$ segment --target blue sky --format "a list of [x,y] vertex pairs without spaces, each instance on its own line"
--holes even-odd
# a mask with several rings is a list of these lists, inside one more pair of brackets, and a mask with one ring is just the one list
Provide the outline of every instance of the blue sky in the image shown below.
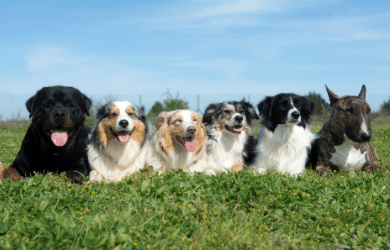
[[211,102],[238,99],[249,96],[251,102],[256,104],[266,95],[273,95],[283,92],[292,92],[303,95],[311,91],[319,92],[327,99],[324,83],[338,95],[357,95],[363,83],[367,85],[367,101],[375,111],[390,95],[390,1],[372,1],[302,0],[298,1],[270,0],[213,1],[207,0],[161,1],[0,1],[0,115],[8,117],[20,111],[22,115],[27,116],[24,105],[28,97],[44,86],[59,85],[73,86],[97,100],[108,94],[120,100],[129,100],[139,105],[139,95],[147,109],[168,89],[175,95],[178,91],[189,102],[192,109],[196,109],[196,94],[200,95],[202,111]]

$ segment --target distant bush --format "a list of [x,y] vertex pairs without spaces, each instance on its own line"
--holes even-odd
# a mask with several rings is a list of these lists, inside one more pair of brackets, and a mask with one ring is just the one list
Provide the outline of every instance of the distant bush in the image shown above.
[[314,114],[317,115],[323,115],[329,113],[331,110],[330,104],[326,102],[324,98],[319,93],[315,93],[313,90],[313,92],[309,92],[309,94],[304,96],[311,100],[315,103],[315,109]]
[[390,97],[389,100],[383,102],[383,103],[380,107],[380,111],[388,113],[390,113]]
[[189,106],[187,101],[180,99],[179,94],[178,92],[175,97],[173,97],[171,93],[168,91],[163,94],[165,97],[162,104],[160,101],[156,101],[147,115],[149,118],[156,117],[157,117],[160,112],[165,111],[170,111],[180,109],[189,109]]

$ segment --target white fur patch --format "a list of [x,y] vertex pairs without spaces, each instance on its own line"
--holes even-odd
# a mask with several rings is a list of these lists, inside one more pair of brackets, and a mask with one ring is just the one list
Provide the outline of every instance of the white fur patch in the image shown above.
[[366,162],[366,153],[368,152],[361,153],[361,151],[360,150],[355,148],[354,146],[354,142],[351,140],[344,134],[344,141],[341,145],[337,146],[335,146],[335,150],[336,150],[332,155],[330,161],[331,162],[335,165],[346,171],[361,169]]
[[259,132],[259,136],[260,140],[257,146],[257,156],[252,166],[250,166],[253,171],[259,173],[263,173],[268,169],[273,169],[281,173],[289,173],[290,175],[295,177],[304,171],[306,162],[308,155],[307,149],[311,146],[311,142],[315,139],[315,136],[308,127],[304,128],[300,126],[292,125],[279,124],[273,132],[262,126]]
[[[98,144],[93,143],[89,145],[87,149],[88,159],[92,170],[90,174],[90,181],[120,181],[126,176],[128,176],[142,169],[146,166],[146,153],[149,143],[147,140],[141,147],[138,142],[131,139],[126,143],[121,143],[114,138],[108,142],[107,148],[105,148]],[[126,113],[126,108],[130,106],[130,102],[113,102],[114,106],[118,108],[120,112],[116,122],[116,130],[124,130],[119,124],[119,120],[126,120],[130,123],[126,129],[130,131],[134,129],[133,122]]]
[[217,140],[208,139],[207,144],[207,169],[206,174],[214,174],[224,172],[231,171],[235,163],[239,162],[243,163],[243,157],[242,155],[245,143],[248,135],[244,131],[239,134],[234,134],[224,129],[220,131],[212,130],[211,136]]

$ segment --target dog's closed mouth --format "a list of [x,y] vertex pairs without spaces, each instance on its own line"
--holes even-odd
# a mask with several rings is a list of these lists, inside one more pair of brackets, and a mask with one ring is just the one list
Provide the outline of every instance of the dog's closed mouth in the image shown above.
[[184,137],[176,136],[176,139],[190,152],[192,152],[196,151],[196,145],[193,137],[192,136]]
[[241,133],[242,129],[242,125],[227,126],[226,124],[225,128],[229,131],[230,131],[234,133]]
[[51,139],[55,146],[60,147],[64,146],[67,142],[69,136],[68,135],[68,131],[58,130],[51,130]]
[[116,132],[111,129],[112,134],[113,134],[120,143],[125,143],[129,142],[131,137],[132,131],[124,131],[126,130],[120,131],[116,131]]

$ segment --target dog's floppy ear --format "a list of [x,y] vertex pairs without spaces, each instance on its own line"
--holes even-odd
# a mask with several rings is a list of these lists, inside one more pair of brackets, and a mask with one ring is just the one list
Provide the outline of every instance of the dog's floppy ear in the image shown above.
[[157,130],[160,129],[163,124],[168,122],[168,113],[166,112],[161,112],[158,117],[156,123],[156,128]]
[[257,107],[258,107],[259,113],[261,115],[264,117],[266,116],[270,116],[271,112],[271,107],[273,99],[273,97],[266,97],[264,100],[259,103]]
[[27,100],[26,105],[26,107],[29,113],[29,117],[30,119],[33,115],[34,111],[34,103],[36,99],[36,95],[35,95],[31,97]]
[[363,84],[362,88],[358,96],[360,98],[364,100],[365,100],[366,96],[366,86]]
[[247,102],[244,100],[241,101],[241,102],[244,108],[245,114],[246,117],[249,124],[251,124],[252,119],[259,119],[258,115],[257,114],[255,109],[251,103]]
[[303,116],[307,119],[309,119],[312,114],[313,116],[315,109],[315,105],[314,101],[311,100],[307,98],[302,96],[301,98],[302,106],[302,116]]
[[211,103],[206,109],[202,119],[202,123],[206,124],[205,125],[205,126],[209,125],[213,123],[213,117],[217,109],[218,105],[215,103]]
[[327,86],[328,85],[325,85],[329,98],[330,102],[330,106],[332,106],[338,101],[339,101],[340,98],[330,90]]
[[80,92],[81,96],[81,100],[82,99],[80,103],[81,103],[80,109],[81,107],[82,112],[88,116],[90,115],[89,110],[91,108],[92,102],[90,98]]

